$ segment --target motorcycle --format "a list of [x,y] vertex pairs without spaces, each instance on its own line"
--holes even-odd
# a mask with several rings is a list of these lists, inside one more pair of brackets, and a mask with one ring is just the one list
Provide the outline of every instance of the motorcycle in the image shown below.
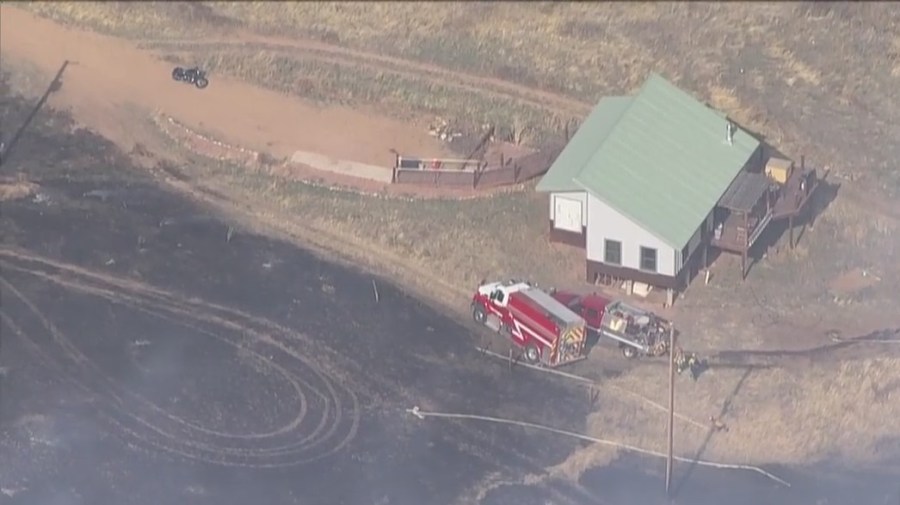
[[202,89],[208,86],[209,82],[205,72],[198,67],[185,68],[177,67],[172,71],[172,78],[176,81],[194,85],[199,89]]

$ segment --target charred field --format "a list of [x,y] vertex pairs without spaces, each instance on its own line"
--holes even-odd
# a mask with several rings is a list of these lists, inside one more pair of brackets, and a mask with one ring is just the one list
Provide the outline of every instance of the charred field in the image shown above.
[[[569,403],[566,388],[523,374],[511,378],[505,368],[476,357],[466,330],[379,280],[379,302],[373,301],[371,276],[329,264],[293,246],[236,229],[192,203],[162,189],[106,141],[76,127],[61,114],[41,110],[2,166],[5,173],[27,174],[29,186],[2,202],[2,403],[0,407],[0,486],[13,503],[217,503],[453,503],[462,490],[477,489],[485,474],[514,476],[522,471],[537,472],[550,461],[561,458],[574,444],[537,433],[438,421],[420,421],[404,412],[416,404],[424,410],[489,412],[576,429],[587,407]],[[2,112],[16,114],[30,105],[5,97]],[[528,398],[537,392],[546,399],[537,410]]]

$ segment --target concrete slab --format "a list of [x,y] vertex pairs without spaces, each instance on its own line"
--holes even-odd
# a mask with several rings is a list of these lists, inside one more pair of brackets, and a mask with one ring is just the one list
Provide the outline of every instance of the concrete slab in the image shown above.
[[392,178],[392,169],[389,167],[372,165],[356,162],[344,160],[340,160],[327,156],[316,153],[304,151],[295,151],[291,158],[291,162],[305,165],[315,169],[377,181],[379,182],[390,183]]

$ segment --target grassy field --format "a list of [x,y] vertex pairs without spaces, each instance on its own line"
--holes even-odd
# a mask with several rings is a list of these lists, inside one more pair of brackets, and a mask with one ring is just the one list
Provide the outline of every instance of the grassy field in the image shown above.
[[[445,301],[461,309],[467,305],[468,289],[487,277],[532,277],[540,283],[561,282],[573,284],[580,280],[583,262],[576,251],[549,243],[545,226],[533,226],[532,223],[545,223],[546,205],[542,197],[531,191],[518,191],[498,194],[492,197],[465,200],[443,199],[424,201],[368,196],[271,176],[266,173],[249,171],[244,167],[203,158],[189,153],[183,153],[189,161],[182,165],[189,176],[216,190],[231,193],[239,187],[247,201],[259,200],[263,204],[253,207],[259,215],[292,215],[293,228],[303,228],[317,235],[324,233],[352,243],[352,249],[363,256],[359,259],[371,264],[375,257],[386,254],[413,268],[421,268],[459,290],[464,297]],[[534,270],[534,257],[524,253],[534,251],[536,243],[559,254],[541,254],[542,269]],[[442,294],[431,292],[429,297],[441,299]],[[423,277],[423,290],[429,281]],[[327,242],[322,246],[338,246]],[[174,150],[181,147],[171,144]]]
[[[201,39],[241,29],[288,40],[304,38],[372,54],[388,55],[485,77],[495,77],[554,92],[591,104],[604,95],[632,92],[652,69],[725,111],[796,158],[802,153],[848,177],[864,179],[895,194],[900,188],[900,177],[893,165],[897,147],[876,139],[897,138],[899,102],[894,90],[900,77],[900,35],[877,27],[897,25],[899,13],[888,4],[831,4],[789,3],[709,4],[646,3],[642,4],[456,3],[244,2],[140,3],[111,2],[103,3],[30,3],[21,5],[51,18],[142,41]],[[494,118],[501,122],[516,114],[540,127],[539,112],[482,99],[446,98],[440,86],[428,95],[429,85],[414,77],[394,78],[386,68],[383,76],[324,65],[288,55],[251,55],[247,48],[219,55],[198,54],[221,71],[302,95],[378,103],[385,98],[402,113],[434,113],[478,124]],[[864,152],[859,145],[860,138],[875,138]],[[531,141],[540,144],[544,130]]]
[[[253,47],[215,52],[195,39],[220,37],[223,30],[238,28],[289,39],[312,38],[323,43],[443,66],[458,72],[509,79],[592,104],[600,95],[631,92],[652,68],[754,129],[789,155],[806,157],[881,198],[900,190],[900,176],[894,164],[900,156],[900,106],[896,90],[900,71],[881,59],[900,50],[898,35],[881,27],[896,25],[898,13],[886,5],[792,4],[466,4],[206,3],[199,6],[136,4],[22,4],[47,16],[155,45],[165,54],[202,60],[217,70],[301,95],[324,100],[387,103],[399,113],[433,113],[480,123],[481,117],[532,122],[542,132],[561,116],[518,102],[386,70],[360,69],[278,51],[253,53]],[[332,251],[338,251],[464,311],[469,288],[483,277],[522,276],[548,284],[579,284],[583,273],[583,253],[546,242],[546,201],[528,190],[482,200],[413,202],[370,197],[310,186],[183,154],[189,175],[245,204],[256,218]],[[697,349],[758,348],[802,334],[823,338],[823,327],[860,332],[896,312],[895,281],[900,280],[897,223],[839,196],[792,252],[781,242],[742,284],[731,259],[717,263],[711,285],[694,284],[677,306],[676,320]],[[776,458],[791,462],[842,454],[858,459],[877,459],[877,444],[900,434],[895,404],[877,399],[871,384],[897,379],[897,361],[859,360],[847,364],[757,371],[744,382],[727,418],[733,430],[710,443],[711,455],[755,461]],[[663,421],[636,405],[633,411],[597,414],[589,424],[610,437],[653,445]],[[719,371],[684,396],[683,405],[702,421],[721,409],[743,372]],[[883,279],[850,305],[836,305],[828,287],[833,277],[852,268],[865,268]],[[614,380],[616,384],[658,400],[659,371],[651,366]],[[705,435],[693,432],[678,444],[689,448]],[[634,429],[630,415],[646,420],[646,430]]]
[[[678,421],[676,444],[679,453],[711,460],[726,460],[750,464],[777,461],[789,464],[800,464],[835,459],[851,465],[865,465],[879,456],[893,459],[893,469],[900,471],[900,462],[891,453],[900,441],[900,408],[895,400],[900,384],[896,372],[900,360],[883,358],[839,363],[820,364],[796,369],[714,370],[695,384],[688,379],[679,380],[676,411],[700,424],[708,424],[707,417],[714,416],[724,422],[729,431],[713,432],[682,420]],[[611,381],[598,400],[598,404],[631,399],[629,409],[601,409],[589,417],[588,424],[594,432],[608,438],[665,452],[665,440],[659,427],[666,411],[621,393],[621,389],[638,393],[660,405],[667,405],[666,391],[657,385],[659,370],[645,369]]]

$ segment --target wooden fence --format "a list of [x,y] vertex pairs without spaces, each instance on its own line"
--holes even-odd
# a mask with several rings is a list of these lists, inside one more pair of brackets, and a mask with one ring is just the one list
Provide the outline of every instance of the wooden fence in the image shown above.
[[554,150],[545,152],[536,152],[515,160],[509,160],[501,166],[488,166],[485,162],[477,160],[429,159],[405,158],[398,156],[393,172],[392,182],[403,184],[444,186],[448,187],[487,188],[521,183],[541,175],[546,172],[558,152]]

